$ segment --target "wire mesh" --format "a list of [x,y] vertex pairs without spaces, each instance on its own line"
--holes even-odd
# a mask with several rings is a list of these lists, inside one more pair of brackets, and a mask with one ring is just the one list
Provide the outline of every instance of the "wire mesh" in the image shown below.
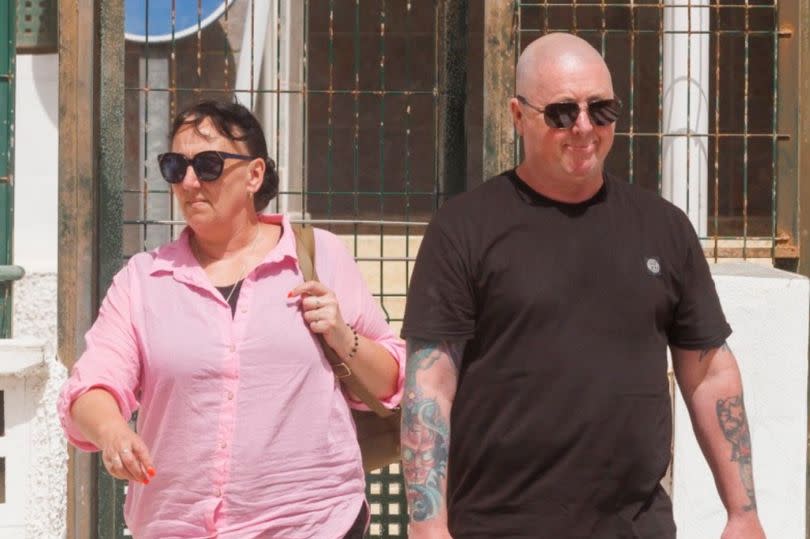
[[555,31],[573,31],[601,51],[612,72],[615,91],[625,103],[627,112],[617,123],[616,141],[607,161],[608,170],[635,183],[653,189],[679,205],[689,216],[703,241],[706,254],[714,258],[771,258],[785,232],[777,230],[776,210],[777,170],[777,142],[788,137],[778,131],[777,122],[778,41],[781,36],[778,24],[778,3],[773,0],[620,0],[556,1],[517,2],[520,50],[539,35]]

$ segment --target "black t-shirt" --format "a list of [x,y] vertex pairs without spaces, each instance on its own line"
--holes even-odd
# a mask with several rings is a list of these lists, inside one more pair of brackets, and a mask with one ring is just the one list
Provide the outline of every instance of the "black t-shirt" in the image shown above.
[[455,538],[562,538],[675,537],[670,500],[658,485],[670,460],[671,414],[667,374],[667,344],[691,350],[720,346],[730,334],[699,240],[683,212],[657,195],[609,176],[596,196],[579,204],[558,203],[538,194],[510,171],[446,202],[427,229],[413,271],[402,335],[432,341],[467,340],[451,415],[451,437],[448,480],[449,529]]

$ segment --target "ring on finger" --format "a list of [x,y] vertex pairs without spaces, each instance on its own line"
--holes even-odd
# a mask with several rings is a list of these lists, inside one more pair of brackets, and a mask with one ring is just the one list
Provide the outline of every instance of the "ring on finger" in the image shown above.
[[320,300],[319,298],[315,298],[315,303],[316,307],[320,307],[321,303],[320,304]]
[[121,454],[128,454],[132,451],[128,448],[125,448],[120,451]]

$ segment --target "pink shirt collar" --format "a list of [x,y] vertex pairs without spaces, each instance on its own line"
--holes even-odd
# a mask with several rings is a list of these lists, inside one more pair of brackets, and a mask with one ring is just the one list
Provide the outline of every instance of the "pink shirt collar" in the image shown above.
[[[174,241],[159,247],[153,251],[153,259],[150,274],[171,273],[177,281],[205,288],[211,287],[210,282],[192,252],[189,241],[192,231],[190,227],[186,226],[179,237]],[[278,242],[253,271],[261,270],[270,265],[285,263],[290,263],[297,269],[297,255],[295,241],[289,218],[283,214],[259,214],[259,222],[282,225],[282,233]]]

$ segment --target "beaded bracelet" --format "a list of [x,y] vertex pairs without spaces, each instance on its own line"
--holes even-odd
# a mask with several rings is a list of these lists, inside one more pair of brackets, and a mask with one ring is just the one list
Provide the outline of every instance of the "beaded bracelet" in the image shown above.
[[348,355],[346,359],[349,360],[353,358],[356,354],[358,348],[359,342],[359,337],[357,332],[351,325],[347,324],[349,328],[353,333],[354,342],[353,346]]

